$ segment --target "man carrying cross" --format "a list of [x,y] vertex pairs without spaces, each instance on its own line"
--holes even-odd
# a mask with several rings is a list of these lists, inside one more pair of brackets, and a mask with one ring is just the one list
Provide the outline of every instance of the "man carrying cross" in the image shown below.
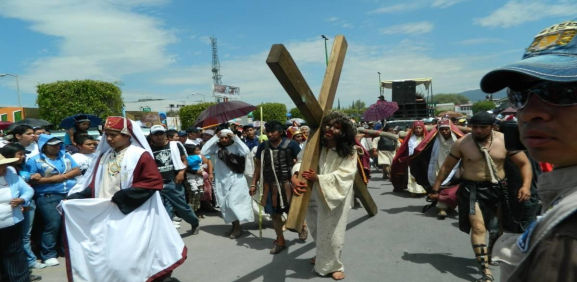
[[[315,271],[323,276],[331,274],[333,279],[338,280],[345,279],[344,266],[340,259],[344,243],[348,212],[351,206],[353,198],[353,186],[357,169],[356,150],[354,150],[356,130],[349,118],[339,112],[331,112],[323,118],[320,129],[322,138],[318,172],[312,169],[303,172],[302,176],[313,183],[311,198],[308,206],[307,221],[311,235],[316,243],[316,255],[311,261],[315,266]],[[301,157],[292,170],[293,193],[300,195],[306,191],[306,183],[298,180],[297,176],[302,162]]]

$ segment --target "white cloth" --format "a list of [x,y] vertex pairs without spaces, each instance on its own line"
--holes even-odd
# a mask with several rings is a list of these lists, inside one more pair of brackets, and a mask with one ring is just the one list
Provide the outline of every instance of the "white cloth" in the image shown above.
[[[316,256],[315,271],[321,275],[327,275],[333,272],[340,271],[344,271],[344,266],[341,260],[342,250],[344,246],[348,212],[351,207],[354,193],[353,190],[354,179],[357,172],[357,163],[355,153],[347,157],[340,157],[336,151],[322,148],[319,163],[319,168],[317,172],[320,181],[314,183],[310,201],[306,218],[307,225],[316,244]],[[292,174],[300,170],[300,161],[293,167]]]
[[9,186],[4,177],[5,176],[0,176],[0,229],[12,226],[15,224],[13,216],[13,209],[11,205],[10,206],[10,201],[13,199],[11,190]]
[[[457,139],[456,135],[451,131],[452,136],[449,140],[445,140],[443,136],[439,132],[435,138],[431,154],[431,156],[428,168],[428,177],[429,183],[433,186],[436,180],[436,178],[445,160],[449,153],[452,146]],[[456,174],[460,164],[460,160],[452,170],[448,176],[445,180],[441,185],[447,185]]]
[[[201,155],[210,155],[212,160],[215,162],[214,169],[216,186],[214,191],[225,223],[230,223],[237,220],[241,222],[250,222],[254,221],[254,216],[251,205],[252,200],[250,196],[248,186],[244,174],[240,173],[235,173],[228,168],[225,163],[218,158],[217,154],[219,150],[218,142],[220,137],[214,136],[202,147]],[[234,135],[232,139],[234,143],[226,148],[229,153],[238,155],[245,156],[249,153],[249,149],[239,137]]]
[[[99,199],[101,182],[103,177],[104,166],[97,165],[98,159],[106,159],[114,150],[105,142],[101,142],[96,150],[97,154],[83,180],[72,189],[70,193],[82,191],[89,185],[94,174],[94,191],[95,199],[82,199],[63,201],[61,205],[64,213],[64,222],[70,257],[70,266],[74,281],[99,281],[122,282],[145,281],[161,271],[173,269],[182,263],[186,257],[186,247],[165,209],[159,194],[155,193],[149,200],[125,216],[110,199]],[[143,154],[153,154],[139,126],[133,123],[132,144],[127,147],[121,162],[120,179],[120,190],[132,187],[136,165]],[[102,136],[106,140],[106,133]]]
[[[410,167],[409,166],[407,171],[408,177],[408,182],[407,189],[410,193],[417,194],[426,194],[426,191],[421,185],[417,184],[416,180],[415,179],[412,175],[410,171]],[[419,137],[414,134],[413,134],[409,140],[408,142],[409,156],[414,154],[414,149],[420,144],[423,139],[423,136]]]
[[181,145],[179,141],[171,141],[169,142],[171,153],[171,157],[174,168],[175,171],[179,171],[186,168],[186,166],[182,161],[179,148]]
[[[92,162],[92,160],[95,156],[95,153],[89,154],[88,154],[77,153],[72,155],[72,157],[77,164],[81,172],[82,172],[86,173]],[[82,173],[81,175],[77,176],[77,182],[81,180],[83,177]]]
[[25,147],[26,150],[30,152],[31,153],[26,154],[26,158],[28,159],[38,154],[39,152],[38,144],[36,142],[32,142],[29,146]]
[[70,200],[63,202],[64,220],[67,240],[72,268],[73,281],[96,281],[119,282],[147,281],[152,276],[164,270],[178,266],[186,258],[186,248],[179,234],[175,229],[162,203],[159,193],[155,193],[151,198],[131,213],[124,215],[113,202],[106,199],[90,199]]

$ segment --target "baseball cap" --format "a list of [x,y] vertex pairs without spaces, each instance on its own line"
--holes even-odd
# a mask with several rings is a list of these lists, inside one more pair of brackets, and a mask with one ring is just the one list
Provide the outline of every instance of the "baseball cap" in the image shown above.
[[186,131],[182,130],[178,131],[178,136],[181,137],[186,137],[187,135]]
[[160,132],[164,132],[162,133],[166,132],[166,129],[161,125],[153,125],[150,130],[150,134],[154,134]]
[[572,82],[577,81],[577,18],[551,26],[543,30],[537,34],[532,42],[526,50],[521,60],[512,64],[501,67],[486,74],[481,81],[481,89],[487,93],[494,93],[508,86],[510,81],[522,75],[533,77],[538,79],[556,82]]
[[195,127],[190,127],[186,129],[186,132],[189,133],[199,133],[200,131],[200,129]]
[[52,138],[45,144],[50,145],[57,145],[61,143],[63,143],[63,141],[58,138],[54,137],[55,138]]

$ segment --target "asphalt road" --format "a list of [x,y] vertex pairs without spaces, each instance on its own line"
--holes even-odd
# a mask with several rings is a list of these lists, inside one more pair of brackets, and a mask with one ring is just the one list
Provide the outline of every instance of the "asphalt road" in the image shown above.
[[[352,209],[349,213],[345,247],[341,258],[345,266],[346,281],[364,282],[369,281],[472,281],[480,277],[468,235],[458,231],[457,213],[450,213],[446,220],[437,220],[435,208],[424,214],[420,212],[426,203],[424,198],[413,198],[406,194],[393,193],[390,182],[382,180],[379,173],[373,172],[373,178],[369,184],[371,194],[379,208],[379,213],[373,217],[369,217],[363,207]],[[223,236],[229,228],[215,212],[201,221],[201,230],[199,235],[191,236],[185,232],[191,227],[183,222],[180,231],[188,248],[188,258],[185,263],[174,271],[173,277],[183,282],[194,281],[266,281],[273,282],[296,281],[334,281],[329,278],[319,276],[313,272],[308,260],[315,255],[315,245],[311,237],[305,242],[298,241],[298,234],[285,231],[288,249],[275,256],[268,254],[275,238],[271,223],[264,223],[263,238],[259,240],[258,223],[243,224],[246,231],[240,239],[233,240]],[[35,270],[34,273],[43,277],[42,281],[51,282],[66,281],[64,259],[60,258],[61,265],[40,270]],[[490,267],[497,278],[499,273],[498,267]]]

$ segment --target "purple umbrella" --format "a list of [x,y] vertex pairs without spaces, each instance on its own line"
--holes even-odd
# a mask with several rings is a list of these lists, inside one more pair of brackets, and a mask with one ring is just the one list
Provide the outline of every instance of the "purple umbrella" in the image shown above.
[[364,121],[376,121],[388,118],[394,114],[399,108],[396,102],[388,102],[384,100],[379,100],[378,102],[370,106],[363,114]]
[[205,128],[210,126],[214,126],[233,119],[244,116],[257,108],[242,101],[229,101],[227,102],[223,102],[210,107],[201,113],[194,123],[194,127],[200,127]]

